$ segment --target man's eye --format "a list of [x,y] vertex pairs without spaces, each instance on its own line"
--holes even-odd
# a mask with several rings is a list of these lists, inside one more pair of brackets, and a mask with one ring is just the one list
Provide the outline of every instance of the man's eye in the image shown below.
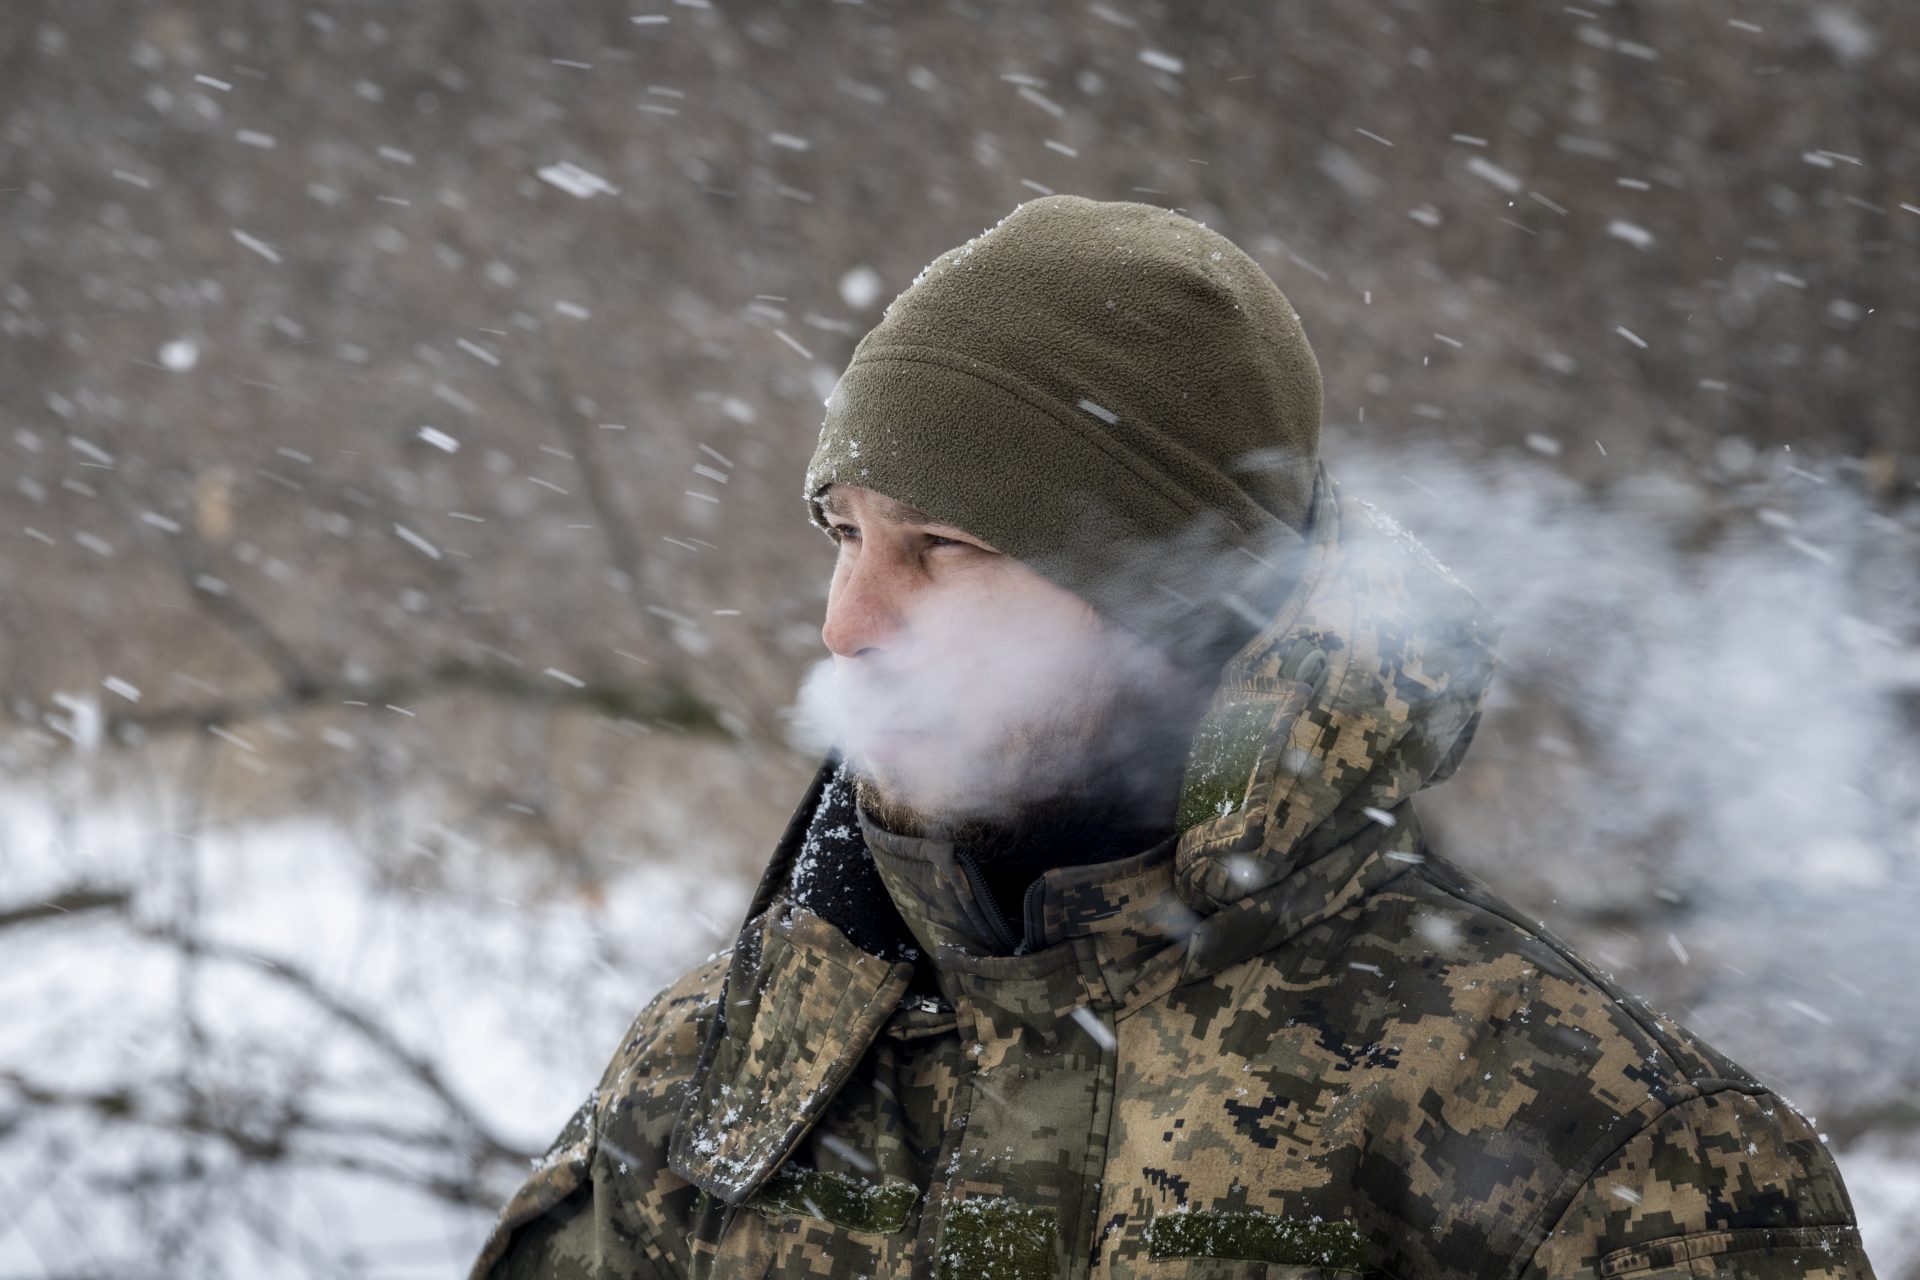
[[858,531],[855,527],[848,525],[828,525],[829,536],[837,543],[841,542],[849,538],[857,538]]
[[929,544],[936,547],[953,546],[966,546],[971,545],[961,540],[930,534],[924,536]]

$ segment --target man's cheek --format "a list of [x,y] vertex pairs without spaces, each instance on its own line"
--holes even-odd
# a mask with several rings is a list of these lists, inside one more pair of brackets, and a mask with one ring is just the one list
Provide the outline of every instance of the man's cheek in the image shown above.
[[952,720],[955,730],[953,741],[957,749],[974,758],[996,755],[1019,744],[1028,734],[1027,718],[1031,709],[1015,691],[1004,688],[985,687],[956,704]]

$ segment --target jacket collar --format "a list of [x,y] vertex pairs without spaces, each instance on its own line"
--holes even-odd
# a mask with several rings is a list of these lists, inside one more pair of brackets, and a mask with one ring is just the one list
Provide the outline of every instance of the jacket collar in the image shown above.
[[1199,918],[1173,893],[1175,839],[1171,837],[1146,850],[1116,859],[1051,869],[1033,881],[1016,911],[1008,911],[991,898],[951,839],[901,835],[880,826],[861,808],[857,814],[865,845],[896,909],[925,952],[938,965],[966,956],[1021,954],[1040,951],[1077,937],[1108,935],[1163,942],[1183,936]]

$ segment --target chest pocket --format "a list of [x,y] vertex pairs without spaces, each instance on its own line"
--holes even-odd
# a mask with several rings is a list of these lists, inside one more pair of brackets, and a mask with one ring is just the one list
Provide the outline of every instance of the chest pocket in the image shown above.
[[908,1274],[913,1211],[921,1193],[910,1183],[902,1181],[870,1181],[835,1172],[782,1168],[749,1204],[765,1221],[770,1237],[771,1265],[766,1274],[772,1277],[819,1277],[834,1280],[876,1280]]
[[1184,1280],[1347,1280],[1386,1280],[1384,1273],[1366,1264],[1364,1240],[1355,1224],[1343,1219],[1287,1217],[1245,1211],[1191,1211],[1161,1214],[1149,1221],[1145,1233],[1150,1263],[1146,1273]]

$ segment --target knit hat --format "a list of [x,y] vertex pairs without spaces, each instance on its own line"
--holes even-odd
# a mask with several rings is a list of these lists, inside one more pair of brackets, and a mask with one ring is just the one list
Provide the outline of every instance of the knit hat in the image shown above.
[[1260,266],[1224,236],[1185,216],[1149,204],[1057,195],[1022,202],[992,227],[930,262],[862,338],[831,393],[803,489],[811,518],[827,527],[818,496],[833,482],[872,489],[987,540],[1185,663],[1216,665],[1258,631],[1287,585],[1312,515],[1322,398],[1318,366],[1293,308]]

